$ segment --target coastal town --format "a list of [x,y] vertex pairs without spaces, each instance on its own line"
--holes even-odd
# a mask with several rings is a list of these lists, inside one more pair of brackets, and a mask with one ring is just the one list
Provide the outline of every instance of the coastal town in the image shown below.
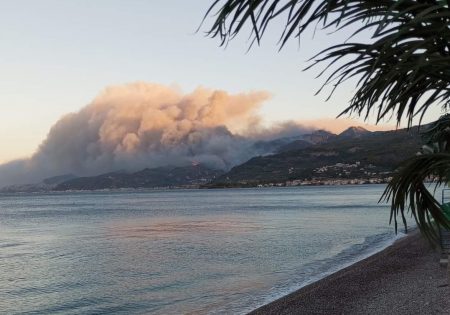
[[388,183],[392,178],[390,175],[389,177],[373,178],[358,178],[340,179],[318,178],[306,179],[302,179],[287,181],[283,183],[276,183],[258,184],[257,186],[258,188],[269,187],[282,187],[305,186],[309,186],[332,185],[352,185],[375,184],[379,184]]
[[[255,186],[259,188],[268,187],[282,187],[305,186],[332,185],[352,185],[375,184],[381,184],[388,183],[392,178],[392,172],[386,171],[377,171],[377,169],[372,163],[365,166],[359,161],[352,163],[337,163],[320,167],[313,170],[313,175],[309,178],[287,180],[282,182],[276,182],[260,183]],[[242,181],[241,184],[248,186],[249,182]],[[293,174],[294,168],[291,167],[288,171]]]

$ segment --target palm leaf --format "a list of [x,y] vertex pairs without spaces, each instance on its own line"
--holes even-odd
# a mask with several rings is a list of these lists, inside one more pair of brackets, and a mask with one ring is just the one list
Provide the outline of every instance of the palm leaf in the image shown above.
[[434,198],[434,194],[429,191],[434,185],[434,192],[439,187],[449,183],[450,177],[450,115],[442,115],[436,122],[429,125],[422,135],[426,143],[420,152],[415,156],[405,161],[399,168],[385,190],[380,200],[391,201],[391,217],[390,222],[394,221],[396,232],[398,227],[397,217],[400,216],[406,229],[405,212],[409,211],[414,218],[419,228],[425,236],[433,242],[438,242],[438,228],[450,229],[450,222],[443,213],[440,203]]
[[405,212],[409,210],[414,218],[419,228],[430,240],[435,241],[438,239],[437,227],[440,226],[450,230],[450,222],[444,215],[440,204],[434,197],[424,182],[433,180],[433,184],[439,186],[445,183],[448,178],[446,174],[450,174],[450,153],[430,153],[416,156],[406,161],[395,175],[387,187],[382,197],[382,200],[390,200],[392,205],[391,210],[391,222],[394,221],[396,231],[398,227],[397,217],[401,216],[403,222],[406,228]]
[[[398,124],[405,120],[410,127],[415,117],[419,118],[419,124],[430,106],[439,106],[448,111],[450,104],[450,1],[434,0],[217,0],[212,3],[203,20],[213,15],[214,22],[206,31],[207,36],[220,39],[222,46],[243,31],[245,25],[250,25],[252,43],[260,43],[269,25],[284,17],[284,27],[280,35],[280,50],[293,38],[299,38],[306,30],[319,25],[322,29],[336,31],[352,27],[352,36],[344,43],[327,48],[312,58],[306,70],[323,65],[318,76],[325,76],[324,82],[318,93],[330,87],[330,98],[335,89],[349,79],[356,79],[356,92],[341,115],[354,113],[367,119],[375,111],[378,121],[394,116]],[[391,201],[391,218],[398,229],[397,216],[401,217],[406,229],[405,212],[410,212],[425,235],[432,240],[437,240],[437,227],[450,228],[450,223],[445,217],[439,204],[425,183],[431,181],[438,187],[450,180],[450,116],[444,116],[435,123],[424,136],[428,144],[419,155],[413,157],[401,165],[381,198]],[[370,33],[370,40],[363,42],[352,41],[355,35],[362,32]]]
[[313,58],[311,67],[324,63],[328,64],[322,75],[328,75],[320,91],[330,86],[332,95],[335,88],[350,78],[356,77],[359,83],[355,95],[341,115],[355,113],[366,118],[375,110],[378,122],[394,114],[398,124],[404,119],[411,125],[415,117],[421,118],[430,106],[438,105],[448,109],[450,105],[450,27],[450,11],[448,1],[384,0],[231,0],[219,0],[212,3],[204,18],[214,15],[214,22],[207,30],[207,35],[221,40],[223,46],[243,30],[245,25],[250,24],[252,43],[260,43],[268,26],[274,21],[284,17],[284,28],[280,36],[280,50],[291,38],[299,38],[304,31],[319,24],[324,29],[343,29],[357,25],[354,35],[364,31],[371,33],[372,43],[347,43],[331,47],[323,51]]

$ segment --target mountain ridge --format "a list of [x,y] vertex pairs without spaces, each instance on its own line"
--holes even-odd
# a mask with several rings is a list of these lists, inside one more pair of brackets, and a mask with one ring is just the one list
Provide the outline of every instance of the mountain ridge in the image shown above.
[[359,179],[367,181],[374,180],[386,181],[402,161],[416,153],[421,148],[421,140],[417,127],[409,130],[404,129],[391,131],[380,131],[372,132],[365,130],[353,134],[354,129],[331,138],[326,142],[302,149],[278,153],[272,155],[255,157],[240,165],[234,167],[228,172],[220,176],[210,183],[208,187],[243,187],[283,183],[290,181],[317,182],[323,182],[332,179],[344,179],[348,180]]
[[136,172],[115,171],[94,176],[77,177],[73,174],[69,174],[48,178],[37,184],[17,185],[5,187],[0,192],[19,192],[118,189],[193,187],[213,188],[218,187],[244,187],[271,184],[287,184],[291,182],[304,183],[308,182],[319,184],[327,181],[340,179],[344,180],[363,179],[368,182],[388,178],[401,161],[416,153],[420,149],[421,141],[417,128],[372,132],[360,127],[350,127],[336,135],[324,130],[319,130],[306,134],[263,141],[255,142],[256,146],[262,146],[262,152],[272,150],[272,154],[254,156],[244,163],[235,166],[227,171],[215,170],[201,164],[185,166],[165,166],[154,168],[146,168]]
[[53,190],[59,191],[76,190],[93,190],[130,188],[134,189],[139,188],[159,188],[166,187],[170,188],[177,187],[192,187],[201,185],[211,181],[217,176],[221,175],[223,171],[211,169],[205,166],[200,164],[182,167],[176,167],[168,166],[153,168],[148,168],[132,173],[110,173],[87,177],[81,177],[66,181],[56,186]]

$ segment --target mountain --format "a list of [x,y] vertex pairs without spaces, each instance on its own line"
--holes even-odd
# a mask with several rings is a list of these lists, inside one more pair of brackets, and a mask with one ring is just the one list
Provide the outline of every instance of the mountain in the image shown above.
[[299,136],[287,137],[278,138],[271,140],[262,140],[256,141],[253,145],[253,147],[254,151],[262,155],[271,154],[278,152],[280,148],[291,143],[292,142],[300,139],[304,136],[300,135]]
[[45,179],[41,182],[47,185],[57,185],[66,181],[71,180],[76,178],[78,177],[72,174],[64,174],[66,175],[61,175],[48,178]]
[[178,187],[197,186],[202,184],[206,184],[217,177],[224,173],[222,171],[210,169],[202,165],[195,165],[184,167],[169,167],[171,166],[147,169],[132,173],[122,172],[124,171],[108,173],[96,176],[88,177],[80,177],[66,181],[56,186],[53,190],[63,191],[68,190],[92,190],[107,189],[130,188],[145,188],[168,187]]
[[355,127],[346,130],[338,136],[328,138],[328,140],[302,149],[283,152],[271,155],[255,157],[245,163],[233,168],[228,172],[217,178],[208,186],[213,187],[255,186],[260,184],[275,183],[284,183],[295,180],[306,180],[310,181],[332,179],[378,179],[388,177],[402,161],[416,153],[421,148],[421,141],[418,129],[389,131],[383,132],[369,132],[362,128]]
[[306,134],[302,136],[302,139],[309,142],[313,144],[317,144],[324,143],[335,137],[336,137],[336,135],[325,130],[319,130],[315,131],[310,134]]
[[1,192],[30,192],[56,190],[60,191],[71,190],[87,190],[129,188],[186,187],[236,187],[272,184],[286,184],[290,182],[302,182],[320,183],[331,180],[350,180],[357,179],[373,181],[384,180],[390,176],[400,162],[416,153],[421,148],[421,140],[417,129],[376,132],[371,132],[361,127],[351,127],[337,135],[321,130],[315,131],[309,134],[287,137],[266,141],[259,141],[254,144],[255,151],[262,156],[256,156],[244,163],[236,166],[227,172],[211,169],[201,164],[183,167],[168,166],[156,168],[149,168],[136,172],[119,171],[88,177],[77,177],[71,174],[48,178],[36,184],[10,186],[2,189]]
[[337,137],[343,139],[358,138],[363,137],[371,133],[371,132],[366,129],[362,127],[356,126],[358,127],[350,127],[338,135]]
[[27,184],[17,185],[12,185],[1,188],[0,191],[2,193],[11,193],[24,192],[28,193],[33,192],[42,192],[49,191],[55,188],[59,184],[65,181],[70,180],[76,178],[76,176],[72,174],[63,175],[47,178],[38,183]]
[[299,150],[307,148],[313,145],[312,143],[304,140],[296,140],[291,142],[290,142],[278,148],[277,153]]
[[253,149],[260,154],[264,155],[283,152],[305,148],[313,144],[324,143],[337,136],[336,135],[324,130],[316,130],[311,133],[307,134],[302,134],[295,136],[277,138],[272,140],[264,140],[256,141],[253,145]]

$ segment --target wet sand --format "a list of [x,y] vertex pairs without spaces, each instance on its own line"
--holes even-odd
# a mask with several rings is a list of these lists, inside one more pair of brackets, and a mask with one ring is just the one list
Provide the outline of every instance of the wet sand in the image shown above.
[[440,254],[439,250],[433,250],[420,234],[416,231],[382,251],[370,257],[262,307],[250,313],[254,315],[267,314],[397,314],[450,314],[450,289],[447,269],[439,265]]

